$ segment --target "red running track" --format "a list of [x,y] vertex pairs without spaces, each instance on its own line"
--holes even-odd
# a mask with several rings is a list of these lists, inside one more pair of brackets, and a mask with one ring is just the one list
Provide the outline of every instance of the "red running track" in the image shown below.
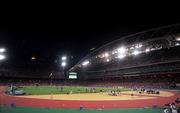
[[168,91],[174,93],[174,96],[170,97],[158,97],[155,99],[136,100],[127,100],[107,101],[82,101],[64,100],[55,100],[41,99],[23,98],[16,97],[3,94],[1,90],[0,97],[1,95],[1,103],[10,105],[11,104],[13,103],[14,104],[17,106],[32,107],[52,108],[78,108],[81,106],[85,107],[83,108],[96,109],[100,108],[104,109],[119,108],[138,108],[151,107],[154,105],[158,105],[156,106],[161,107],[168,103],[172,103],[178,97],[180,97],[180,95],[178,92],[174,91]]

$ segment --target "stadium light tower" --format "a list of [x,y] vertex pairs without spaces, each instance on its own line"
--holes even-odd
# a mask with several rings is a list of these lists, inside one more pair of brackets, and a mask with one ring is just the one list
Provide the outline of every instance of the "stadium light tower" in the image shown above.
[[6,60],[6,55],[5,57],[4,52],[7,50],[4,48],[0,48],[0,61],[4,60],[5,58]]
[[63,73],[63,76],[65,76],[65,74],[64,70],[67,64],[66,61],[67,63],[67,56],[62,56],[61,59],[61,65]]
[[61,59],[61,66],[63,67],[63,71],[65,66],[66,66],[66,62],[67,58],[66,56],[62,56]]

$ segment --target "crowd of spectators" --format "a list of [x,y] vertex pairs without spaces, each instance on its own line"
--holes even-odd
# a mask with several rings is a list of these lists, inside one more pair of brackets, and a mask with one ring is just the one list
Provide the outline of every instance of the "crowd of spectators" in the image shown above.
[[[149,89],[164,89],[175,88],[177,83],[180,83],[178,75],[168,76],[169,75],[164,76],[160,75],[155,75],[157,76],[147,76],[131,77],[117,78],[105,79],[81,80],[77,80],[59,79],[52,79],[52,83],[53,85],[68,86],[81,86],[98,87],[122,87],[134,89],[144,88]],[[12,84],[17,85],[50,85],[51,83],[51,79],[23,79],[15,78],[17,79],[2,78],[0,81],[0,85],[8,85]]]

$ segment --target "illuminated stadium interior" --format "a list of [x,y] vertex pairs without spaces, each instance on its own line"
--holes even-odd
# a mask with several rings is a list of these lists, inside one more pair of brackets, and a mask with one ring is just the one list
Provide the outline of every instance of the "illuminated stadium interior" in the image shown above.
[[110,77],[133,76],[137,76],[143,74],[159,74],[164,72],[179,73],[179,66],[180,56],[179,52],[175,52],[179,50],[180,46],[179,37],[180,37],[179,32],[179,25],[172,25],[174,26],[170,26],[153,29],[146,31],[127,36],[123,37],[118,40],[116,40],[105,45],[95,50],[91,53],[85,57],[77,64],[68,71],[72,72],[70,71],[75,71],[79,74],[79,78],[91,78],[95,77],[99,78],[104,77]]
[[[27,63],[21,62],[21,64],[15,63],[10,63],[8,55],[11,51],[4,47],[0,47],[0,61],[1,65],[0,72],[0,113],[10,113],[14,112],[21,113],[20,111],[30,113],[36,113],[43,112],[51,113],[62,112],[62,113],[83,111],[89,113],[100,112],[104,113],[108,112],[119,113],[159,113],[165,110],[179,110],[180,94],[179,95],[180,85],[180,25],[177,24],[156,28],[121,37],[118,39],[108,43],[96,49],[95,48],[91,49],[91,52],[74,65],[69,64],[73,57],[66,54],[58,55],[51,65],[48,61],[50,57],[46,57],[49,53],[42,57],[42,60],[38,55],[33,53],[30,57],[25,53],[28,51],[22,52],[28,59]],[[48,63],[42,63],[44,57]]]

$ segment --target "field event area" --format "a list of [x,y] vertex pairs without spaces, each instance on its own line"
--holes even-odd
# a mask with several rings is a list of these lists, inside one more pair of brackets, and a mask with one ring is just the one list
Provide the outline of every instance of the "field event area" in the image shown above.
[[[25,94],[28,95],[40,95],[55,94],[70,94],[85,93],[95,93],[106,92],[114,90],[115,91],[119,92],[130,91],[130,89],[126,88],[119,87],[111,88],[95,87],[91,87],[73,86],[75,87],[71,86],[22,86],[18,87],[15,87],[19,90],[21,90],[25,91]],[[9,91],[11,87],[8,87],[8,89]]]

